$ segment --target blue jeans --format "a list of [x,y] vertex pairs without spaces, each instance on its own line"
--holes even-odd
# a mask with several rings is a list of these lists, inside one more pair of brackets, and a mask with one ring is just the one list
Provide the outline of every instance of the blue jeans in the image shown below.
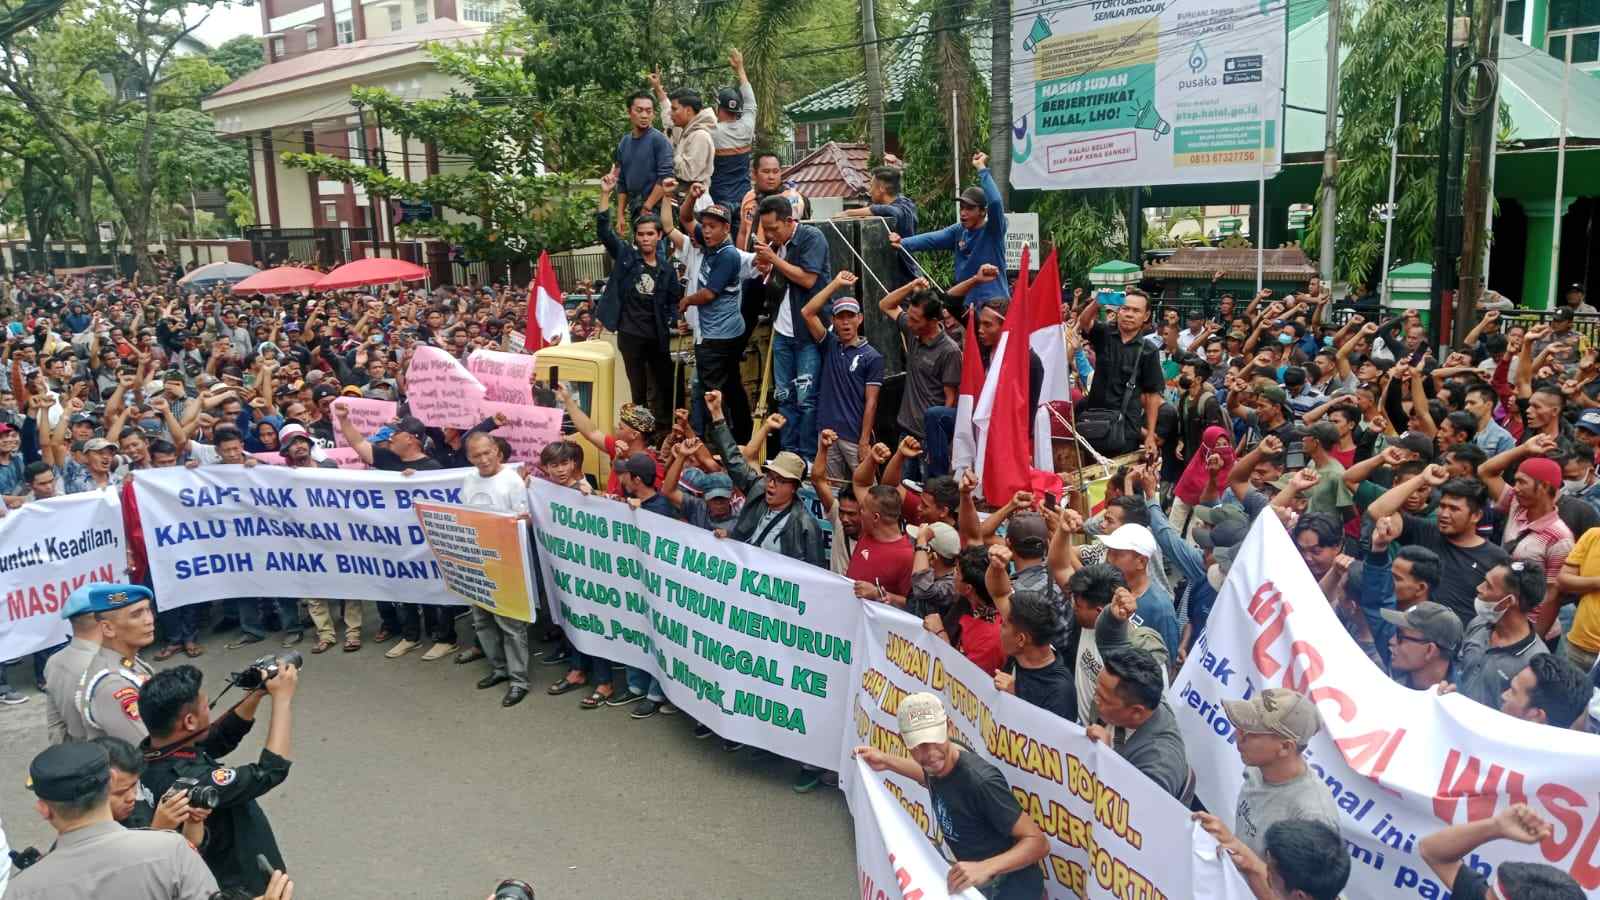
[[956,411],[954,407],[944,406],[935,406],[926,410],[924,423],[926,434],[923,442],[924,456],[926,461],[925,474],[927,478],[951,474],[953,438],[956,420]]
[[613,665],[611,661],[602,657],[585,655],[574,648],[570,650],[569,671],[584,674],[592,685],[597,686],[609,684],[613,681],[614,676]]
[[277,605],[283,631],[287,633],[301,630],[299,623],[298,602],[297,598],[239,598],[240,627],[245,634],[260,638],[267,637],[266,621],[273,604]]
[[664,702],[665,698],[658,681],[646,672],[629,666],[627,670],[627,679],[628,690],[632,693],[644,694],[648,700],[659,703]]
[[816,384],[820,369],[820,354],[818,346],[809,335],[787,337],[773,333],[773,396],[779,413],[785,416],[787,423],[781,433],[781,448],[795,453],[806,459],[814,458],[817,441],[815,429]]

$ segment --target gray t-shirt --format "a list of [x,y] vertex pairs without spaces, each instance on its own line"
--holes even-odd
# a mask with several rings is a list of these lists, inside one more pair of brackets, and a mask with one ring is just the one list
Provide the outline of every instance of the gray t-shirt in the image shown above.
[[905,391],[896,422],[902,430],[920,439],[925,436],[924,418],[928,407],[945,405],[944,386],[960,387],[963,351],[942,329],[932,341],[925,343],[912,332],[907,322],[907,313],[901,311],[897,323],[906,340],[907,350]]
[[1238,797],[1234,827],[1235,834],[1259,856],[1265,857],[1265,833],[1270,826],[1281,821],[1298,819],[1320,821],[1337,832],[1340,828],[1339,811],[1328,788],[1307,768],[1299,776],[1279,784],[1268,783],[1262,777],[1259,769],[1252,767],[1244,771],[1244,782]]

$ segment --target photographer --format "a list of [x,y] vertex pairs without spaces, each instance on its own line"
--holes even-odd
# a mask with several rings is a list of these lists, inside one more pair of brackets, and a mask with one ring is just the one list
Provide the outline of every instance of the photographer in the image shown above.
[[139,749],[119,738],[104,736],[91,741],[106,750],[110,764],[110,797],[113,819],[127,828],[178,831],[196,848],[204,847],[205,840],[204,821],[211,812],[211,808],[191,804],[188,791],[170,791],[158,800],[140,780],[147,767]]
[[[242,700],[213,723],[200,671],[188,664],[157,673],[141,690],[138,708],[152,735],[143,746],[148,767],[141,780],[154,796],[164,796],[176,784],[192,793],[196,787],[212,786],[216,788],[215,809],[207,821],[208,841],[201,854],[223,887],[244,887],[258,894],[267,888],[267,878],[257,866],[256,855],[263,855],[275,869],[286,869],[269,824],[256,799],[279,785],[288,776],[292,721],[291,703],[298,682],[297,666],[264,657],[234,679],[249,691]],[[231,768],[217,759],[232,751],[252,728],[257,710],[264,695],[273,697],[273,711],[266,741],[257,763]]]
[[29,785],[38,798],[36,809],[59,834],[48,854],[13,878],[5,894],[8,900],[91,900],[114,897],[124,900],[206,900],[217,890],[217,882],[184,838],[169,832],[125,829],[114,820],[109,792],[111,772],[107,750],[93,742],[75,742],[53,746],[36,756],[29,767]]

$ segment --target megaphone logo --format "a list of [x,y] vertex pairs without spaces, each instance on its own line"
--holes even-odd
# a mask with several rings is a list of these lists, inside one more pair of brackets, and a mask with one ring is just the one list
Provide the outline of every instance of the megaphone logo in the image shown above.
[[1159,141],[1160,137],[1169,133],[1171,129],[1170,125],[1154,107],[1153,101],[1147,101],[1138,108],[1134,125],[1135,128],[1152,132],[1153,140]]
[[1027,52],[1031,53],[1035,52],[1037,45],[1052,36],[1053,32],[1048,21],[1041,15],[1037,15],[1033,23],[1029,35],[1023,40],[1023,49]]

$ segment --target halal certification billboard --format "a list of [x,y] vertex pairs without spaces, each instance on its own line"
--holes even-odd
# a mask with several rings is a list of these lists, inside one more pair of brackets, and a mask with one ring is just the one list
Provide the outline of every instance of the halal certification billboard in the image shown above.
[[1037,2],[1012,9],[1012,185],[1019,188],[1059,189],[1252,180],[1275,175],[1280,168],[1286,39],[1285,3],[1256,0],[1092,0],[1088,2]]

